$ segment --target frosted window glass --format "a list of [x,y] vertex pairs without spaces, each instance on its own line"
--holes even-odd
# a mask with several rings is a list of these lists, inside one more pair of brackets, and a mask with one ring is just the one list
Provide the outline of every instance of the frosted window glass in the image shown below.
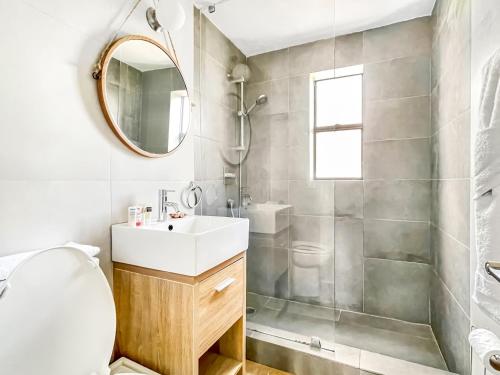
[[356,75],[339,78],[316,81],[316,127],[333,126],[333,125],[362,124],[362,75]]
[[349,130],[327,132],[322,132],[316,133],[316,178],[361,178],[361,147],[362,143],[361,138],[361,129]]

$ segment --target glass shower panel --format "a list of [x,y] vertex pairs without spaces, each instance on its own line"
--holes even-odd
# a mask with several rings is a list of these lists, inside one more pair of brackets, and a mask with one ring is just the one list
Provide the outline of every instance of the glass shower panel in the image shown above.
[[[250,222],[249,248],[247,254],[247,329],[314,346],[321,342],[323,348],[332,348],[335,332],[334,233],[334,185],[332,181],[311,180],[313,154],[310,118],[314,112],[311,77],[315,72],[334,69],[333,0],[330,9],[319,7],[312,12],[332,14],[327,24],[332,26],[329,38],[291,47],[287,45],[280,49],[245,57],[237,45],[218,30],[217,23],[223,13],[210,14],[204,10],[195,12],[195,53],[199,77],[196,81],[195,92],[199,97],[198,118],[199,133],[195,135],[196,179],[204,188],[203,209],[197,212],[206,215],[246,216]],[[235,74],[235,66],[246,64],[252,77],[243,80]]]
[[[300,339],[309,345],[313,336],[323,341],[333,342],[334,338],[336,314],[334,308],[334,219],[333,215],[334,189],[333,183],[324,181],[291,180],[285,182],[288,193],[288,201],[276,203],[267,202],[249,206],[243,213],[249,217],[251,223],[250,244],[248,252],[248,300],[247,298],[249,328],[294,340]],[[266,214],[268,218],[265,225],[258,225],[264,218],[258,216]]]

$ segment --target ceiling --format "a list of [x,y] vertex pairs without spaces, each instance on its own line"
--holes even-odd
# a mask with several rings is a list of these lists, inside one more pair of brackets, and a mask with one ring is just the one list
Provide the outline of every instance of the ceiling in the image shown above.
[[153,44],[142,40],[130,40],[122,44],[114,52],[113,57],[137,69],[142,72],[175,67],[174,63],[164,51]]
[[[194,0],[196,5],[202,9],[207,16],[245,55],[249,56],[280,49],[338,35],[342,35],[382,26],[431,14],[435,0]],[[216,12],[211,14],[207,10],[207,5],[216,3]]]

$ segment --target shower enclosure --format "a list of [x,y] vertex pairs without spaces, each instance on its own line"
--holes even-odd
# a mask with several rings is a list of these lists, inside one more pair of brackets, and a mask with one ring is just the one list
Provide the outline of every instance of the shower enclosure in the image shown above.
[[[206,150],[213,146],[210,156],[221,160],[219,167],[220,176],[203,177],[207,170],[200,170],[197,180],[208,192],[204,198],[202,214],[209,214],[247,217],[250,221],[250,242],[247,254],[247,281],[248,285],[247,306],[248,329],[329,350],[334,351],[335,321],[340,314],[335,310],[334,253],[334,184],[329,181],[309,181],[308,167],[309,153],[308,108],[288,108],[288,87],[281,98],[276,95],[293,80],[288,74],[276,82],[271,78],[263,80],[259,77],[260,70],[252,68],[252,58],[248,59],[223,35],[214,26],[203,12],[195,12],[195,26],[199,72],[218,71],[216,84],[200,77],[199,98],[200,133],[195,142],[199,142],[200,159],[206,159]],[[218,129],[221,139],[216,139],[205,129],[216,125],[207,122],[217,113],[218,119],[225,117]],[[206,93],[220,89],[225,99],[218,101]],[[295,132],[288,132],[289,125],[293,121],[302,127]],[[333,43],[329,48],[329,61],[334,61]],[[221,51],[230,54],[221,58]]]
[[[331,29],[322,39],[252,56],[245,56],[214,24],[216,17],[204,9],[195,11],[195,52],[198,77],[194,86],[199,122],[195,127],[196,180],[204,188],[203,209],[199,214],[248,217],[250,221],[250,241],[247,256],[247,331],[294,343],[326,353],[334,353],[340,347],[378,353],[398,359],[441,369],[447,368],[429,324],[431,278],[430,239],[430,88],[424,83],[430,81],[429,63],[431,51],[417,44],[431,36],[429,17],[347,35],[335,36],[334,2],[330,8],[322,11],[331,13]],[[350,122],[343,121],[337,113],[350,111],[357,100],[360,118]],[[396,43],[400,34],[419,33],[402,47]],[[323,170],[344,173],[342,177],[322,178]],[[324,115],[335,120],[325,125],[319,118]],[[359,177],[356,168],[345,168],[350,162],[359,165]]]

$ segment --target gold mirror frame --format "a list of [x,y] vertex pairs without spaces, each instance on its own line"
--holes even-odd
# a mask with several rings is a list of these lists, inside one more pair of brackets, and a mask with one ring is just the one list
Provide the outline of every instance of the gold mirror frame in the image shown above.
[[187,88],[186,82],[179,66],[176,58],[172,55],[168,49],[153,39],[142,35],[127,35],[112,42],[102,54],[99,64],[101,68],[97,77],[97,87],[99,102],[106,121],[113,132],[123,144],[136,153],[145,157],[152,158],[157,158],[164,157],[176,151],[185,140],[191,124],[191,112],[186,134],[182,140],[174,149],[163,154],[152,153],[144,150],[138,147],[132,142],[128,138],[111,116],[106,96],[106,84],[107,70],[111,59],[115,50],[121,45],[132,40],[139,40],[151,43],[152,44],[162,50],[170,59],[178,70],[185,84],[189,99],[190,98],[189,91]]

